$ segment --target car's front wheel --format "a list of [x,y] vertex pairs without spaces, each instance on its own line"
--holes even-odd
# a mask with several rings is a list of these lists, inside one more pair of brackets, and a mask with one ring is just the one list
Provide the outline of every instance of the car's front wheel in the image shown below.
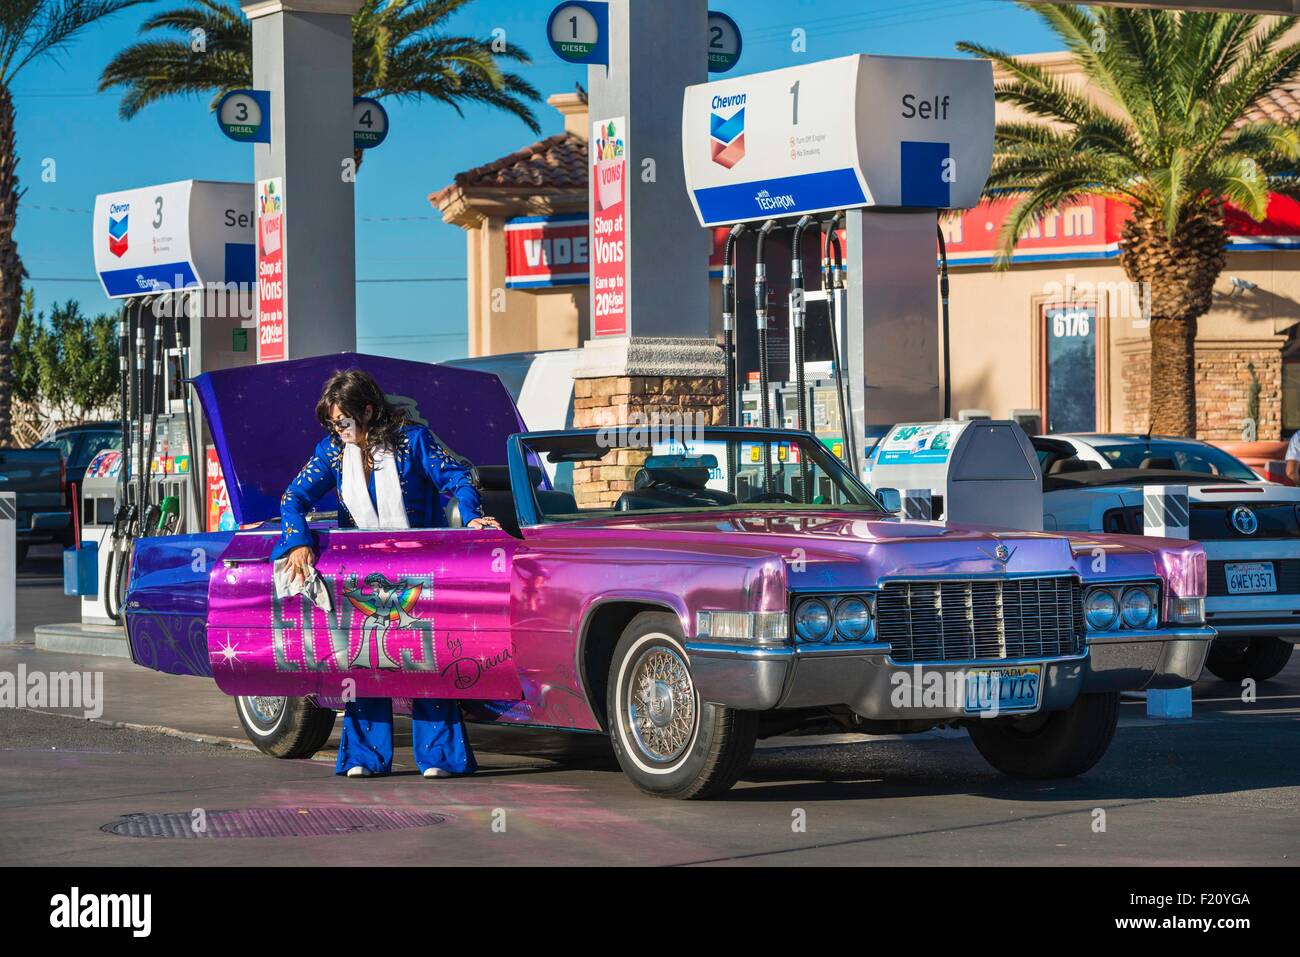
[[607,710],[610,738],[623,771],[643,791],[658,796],[682,799],[713,797],[728,790],[744,772],[752,754],[758,731],[758,714],[701,701],[694,685],[678,618],[668,613],[643,612],[631,621],[618,641],[611,664],[607,689]]
[[335,722],[335,711],[318,706],[311,699],[302,697],[254,696],[238,696],[236,700],[236,711],[247,738],[261,751],[278,758],[307,758],[313,756],[328,741]]
[[1226,641],[1220,639],[1213,641],[1206,663],[1206,668],[1219,678],[1226,681],[1239,681],[1249,678],[1259,681],[1274,678],[1289,662],[1294,645],[1275,637],[1254,637],[1245,643]]
[[1040,779],[1073,777],[1090,769],[1102,758],[1113,737],[1118,720],[1119,694],[1081,694],[1070,708],[1062,711],[1046,712],[1025,716],[982,719],[969,723],[968,728],[971,739],[983,757],[997,770],[1014,777]]

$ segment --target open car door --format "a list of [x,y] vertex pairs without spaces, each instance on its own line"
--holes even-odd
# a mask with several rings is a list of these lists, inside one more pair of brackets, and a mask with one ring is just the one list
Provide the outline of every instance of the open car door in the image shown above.
[[523,697],[514,662],[509,613],[510,565],[518,541],[502,531],[487,529],[415,529],[398,531],[316,530],[320,546],[316,566],[330,595],[328,611],[302,596],[277,597],[270,554],[278,532],[256,530],[237,533],[210,577],[207,639],[213,677],[227,694],[344,697],[410,697],[514,701]]

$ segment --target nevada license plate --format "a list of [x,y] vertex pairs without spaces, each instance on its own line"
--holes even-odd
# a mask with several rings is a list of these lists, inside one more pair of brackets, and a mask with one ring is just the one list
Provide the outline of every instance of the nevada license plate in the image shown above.
[[965,680],[965,712],[973,714],[981,714],[1036,711],[1039,706],[1042,672],[1042,665],[1031,665],[1019,667],[976,669],[967,672]]
[[1225,574],[1228,594],[1276,593],[1277,587],[1273,562],[1235,563],[1225,563]]

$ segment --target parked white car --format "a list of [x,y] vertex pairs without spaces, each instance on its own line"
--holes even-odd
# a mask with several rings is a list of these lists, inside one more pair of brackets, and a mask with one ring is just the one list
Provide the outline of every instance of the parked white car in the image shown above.
[[1044,476],[1044,526],[1046,530],[1081,530],[1125,534],[1142,534],[1142,486],[1154,484],[1188,485],[1191,538],[1204,544],[1208,566],[1206,622],[1218,632],[1205,667],[1224,680],[1268,679],[1285,667],[1300,636],[1300,489],[1264,482],[1251,469],[1225,451],[1197,440],[1156,436],[1109,434],[1064,434],[1032,439]]

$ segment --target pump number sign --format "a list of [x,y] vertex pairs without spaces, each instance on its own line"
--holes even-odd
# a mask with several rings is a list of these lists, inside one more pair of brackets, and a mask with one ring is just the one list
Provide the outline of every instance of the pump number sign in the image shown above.
[[570,63],[608,65],[608,8],[605,2],[579,2],[563,3],[552,12],[548,22],[547,33],[550,46],[557,56]]
[[729,16],[723,13],[710,11],[708,15],[708,70],[712,73],[722,73],[730,71],[739,61],[743,45],[740,31],[735,21]]
[[231,139],[240,142],[270,143],[270,96],[268,91],[254,90],[237,90],[226,94],[218,104],[216,112],[219,124],[224,134]]
[[353,121],[354,149],[370,149],[378,146],[386,139],[389,129],[389,121],[387,111],[377,99],[354,97]]

